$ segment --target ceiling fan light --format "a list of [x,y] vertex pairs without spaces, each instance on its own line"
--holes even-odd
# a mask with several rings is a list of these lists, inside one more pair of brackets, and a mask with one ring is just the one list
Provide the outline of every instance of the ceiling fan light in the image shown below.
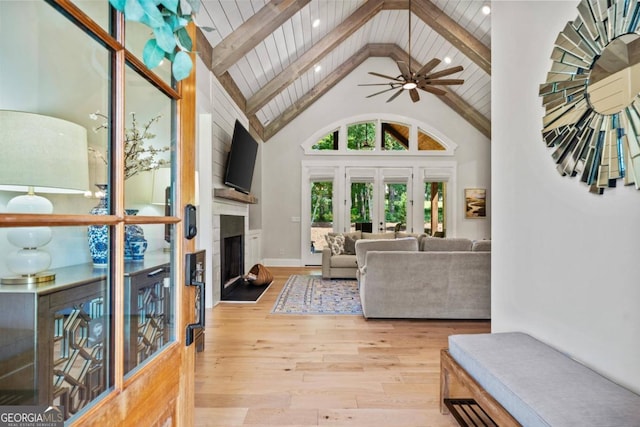
[[402,85],[403,89],[410,90],[417,88],[417,84],[414,82],[407,82]]

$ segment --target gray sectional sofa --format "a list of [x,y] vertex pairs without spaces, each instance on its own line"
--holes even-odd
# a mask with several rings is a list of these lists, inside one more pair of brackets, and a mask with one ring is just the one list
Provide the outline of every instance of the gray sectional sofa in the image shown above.
[[402,232],[370,233],[366,232],[357,231],[346,233],[336,233],[332,232],[327,235],[330,239],[338,236],[342,236],[342,247],[339,243],[332,248],[330,244],[322,250],[322,276],[324,279],[347,278],[352,279],[357,278],[358,265],[356,260],[355,247],[355,242],[362,240],[390,240],[409,237],[415,237],[420,241],[428,236],[425,234],[413,234]]
[[358,276],[361,300],[364,316],[368,318],[430,318],[453,319],[491,319],[491,264],[490,241],[473,241],[462,238],[425,238],[418,245],[416,240],[410,247],[399,248],[397,243],[393,244],[379,240],[358,240],[355,245],[359,272]]

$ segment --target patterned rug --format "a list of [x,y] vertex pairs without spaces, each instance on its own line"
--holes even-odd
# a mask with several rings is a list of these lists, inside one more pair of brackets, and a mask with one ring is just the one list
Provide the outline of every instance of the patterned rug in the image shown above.
[[312,314],[345,315],[363,315],[356,281],[343,279],[325,280],[319,276],[303,275],[292,275],[285,284],[272,310],[276,314]]

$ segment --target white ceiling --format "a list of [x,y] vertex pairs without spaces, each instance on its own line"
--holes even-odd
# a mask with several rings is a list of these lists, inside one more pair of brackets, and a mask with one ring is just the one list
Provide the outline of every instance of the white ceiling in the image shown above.
[[[276,76],[292,64],[366,2],[366,0],[311,0],[278,28],[259,42],[244,56],[228,68],[228,73],[244,98],[248,100]],[[318,73],[313,67],[296,75],[292,82],[255,113],[255,118],[263,126],[276,121],[288,108],[320,83],[367,44],[376,43],[396,44],[405,51],[409,52],[408,13],[406,9],[383,9],[324,57],[318,59],[316,64],[322,67]],[[413,13],[411,36],[411,57],[422,65],[434,57],[441,59],[448,57],[452,60],[450,65],[441,64],[434,71],[461,64],[465,70],[449,77],[464,79],[464,85],[444,87],[459,96],[473,109],[487,120],[491,118],[490,101],[491,80],[489,74]],[[202,32],[213,48],[235,31],[269,2],[265,0],[202,0],[202,6],[196,18],[200,27],[214,27],[214,31]],[[483,45],[490,49],[490,15],[485,15],[481,10],[489,1],[463,0],[413,0],[414,4],[418,2],[430,3],[440,9],[450,18],[465,29]],[[366,83],[385,83],[384,79],[371,75]],[[311,25],[317,18],[321,24],[315,28]],[[421,91],[420,96],[437,96]],[[388,98],[393,92],[378,96]],[[372,93],[378,91],[378,87],[372,87]],[[281,0],[271,0],[277,4]]]

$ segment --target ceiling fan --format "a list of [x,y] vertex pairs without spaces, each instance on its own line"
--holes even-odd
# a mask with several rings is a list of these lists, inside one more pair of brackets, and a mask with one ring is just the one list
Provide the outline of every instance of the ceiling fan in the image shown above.
[[462,66],[456,66],[435,72],[431,72],[441,63],[440,59],[434,58],[422,66],[418,71],[414,72],[411,63],[411,0],[409,0],[409,7],[408,11],[409,19],[409,43],[408,53],[409,57],[408,64],[404,61],[396,61],[401,74],[395,77],[373,72],[369,72],[369,74],[391,80],[387,83],[367,84],[360,84],[357,86],[389,86],[389,88],[372,94],[366,97],[369,98],[387,92],[398,89],[386,102],[390,102],[400,95],[403,91],[407,90],[413,102],[416,102],[420,100],[418,89],[438,95],[446,95],[446,90],[436,86],[455,85],[460,85],[464,83],[464,79],[441,79],[441,78],[464,70]]

